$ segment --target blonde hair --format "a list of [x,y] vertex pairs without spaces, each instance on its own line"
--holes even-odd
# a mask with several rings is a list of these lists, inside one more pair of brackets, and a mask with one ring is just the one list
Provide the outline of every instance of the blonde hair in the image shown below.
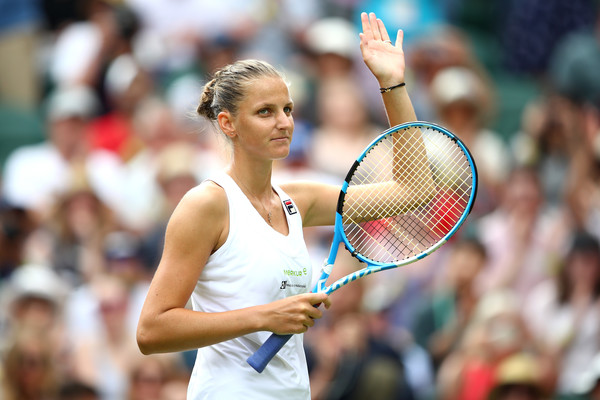
[[228,65],[218,70],[214,75],[213,79],[206,83],[197,108],[197,113],[211,121],[216,121],[218,114],[222,111],[226,110],[235,115],[237,113],[239,104],[245,96],[247,86],[250,82],[263,77],[278,77],[285,80],[282,74],[270,64],[264,61],[256,60],[241,60]]

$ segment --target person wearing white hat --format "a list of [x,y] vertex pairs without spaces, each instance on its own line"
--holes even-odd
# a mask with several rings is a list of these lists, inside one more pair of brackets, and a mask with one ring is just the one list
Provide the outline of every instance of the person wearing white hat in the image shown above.
[[89,88],[82,86],[58,88],[49,98],[46,109],[47,131],[47,139],[40,143],[20,147],[9,154],[4,167],[2,191],[7,201],[13,204],[37,213],[43,214],[47,212],[57,196],[68,189],[70,184],[74,166],[85,160],[86,151],[85,146],[85,135],[88,122],[98,108],[99,103],[96,94]]

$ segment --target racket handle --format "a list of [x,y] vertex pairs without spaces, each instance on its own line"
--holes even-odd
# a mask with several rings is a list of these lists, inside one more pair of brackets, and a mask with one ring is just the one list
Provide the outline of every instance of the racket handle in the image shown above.
[[292,336],[291,334],[287,335],[282,335],[272,334],[255,353],[248,358],[247,361],[257,372],[262,373],[265,368],[270,361],[289,340]]

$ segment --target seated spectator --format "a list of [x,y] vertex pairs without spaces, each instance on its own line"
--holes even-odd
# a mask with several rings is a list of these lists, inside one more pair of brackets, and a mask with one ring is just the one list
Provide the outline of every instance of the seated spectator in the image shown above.
[[100,199],[111,208],[124,227],[142,233],[150,229],[157,219],[162,221],[161,198],[161,189],[157,180],[160,155],[168,146],[182,140],[181,122],[163,100],[151,99],[137,106],[129,122],[134,131],[131,137],[135,139],[136,145],[128,148],[127,154],[116,155],[112,152],[99,150],[90,154],[89,160],[92,167],[90,173],[90,182]]
[[487,213],[496,207],[498,198],[509,172],[510,154],[507,147],[498,134],[487,127],[493,108],[493,94],[487,82],[473,70],[465,67],[454,66],[442,69],[436,73],[431,82],[429,88],[439,123],[454,133],[464,142],[471,152],[477,166],[480,183],[478,191],[478,200],[475,211],[479,214]]
[[9,277],[17,267],[25,261],[24,250],[27,240],[30,234],[35,228],[35,222],[27,210],[19,206],[15,206],[0,198],[0,282]]
[[490,400],[539,400],[548,399],[545,395],[545,389],[542,384],[542,378],[540,372],[539,361],[529,354],[525,353],[518,353],[506,359],[500,363],[496,371],[495,378],[495,384],[487,399]]
[[[312,168],[343,178],[354,161],[373,139],[385,129],[372,121],[360,92],[353,81],[348,78],[331,78],[321,83],[318,90],[317,97],[318,124],[314,130],[310,148],[308,151],[309,163]],[[332,153],[331,149],[336,149]]]
[[442,363],[446,356],[454,350],[461,341],[477,305],[480,296],[476,286],[477,279],[486,262],[486,251],[482,244],[474,240],[466,240],[454,243],[444,267],[444,272],[443,286],[434,289],[432,295],[425,300],[418,313],[414,324],[413,335],[418,343],[430,353],[436,369]]
[[544,376],[552,376],[552,364],[548,362],[544,353],[531,338],[521,317],[518,298],[511,291],[493,291],[487,293],[479,302],[462,341],[459,347],[446,358],[440,367],[438,375],[438,395],[440,400],[485,400],[495,384],[499,366],[508,358],[522,352],[530,352],[535,356],[540,358],[545,370],[541,372]]
[[[159,400],[161,397],[161,393],[166,382],[170,372],[169,368],[170,366],[163,355],[153,355],[149,356],[140,356],[138,361],[131,368],[130,375],[128,400]],[[169,359],[169,354],[165,356]]]
[[13,343],[14,339],[23,332],[39,333],[49,345],[56,357],[62,356],[62,352],[67,350],[67,344],[62,317],[63,302],[69,288],[49,266],[32,264],[25,264],[18,267],[8,280],[4,283],[0,289],[0,351]]
[[572,395],[578,378],[583,370],[591,367],[594,355],[600,352],[600,270],[600,245],[594,237],[586,233],[576,233],[569,251],[555,278],[541,283],[533,289],[529,297],[525,300],[523,310],[524,319],[534,338],[549,352],[558,368],[557,392],[561,395]]
[[30,240],[30,247],[36,240],[39,247],[46,246],[51,247],[45,251],[50,254],[52,266],[71,287],[76,287],[88,281],[103,269],[103,242],[105,237],[118,223],[113,213],[98,197],[89,185],[83,171],[80,171],[68,190],[58,198],[55,206],[47,219]]
[[87,151],[85,147],[85,135],[89,119],[95,112],[97,105],[97,100],[94,93],[89,88],[82,87],[59,88],[49,99],[47,112],[48,134],[46,141],[38,144],[23,146],[14,151],[8,156],[3,173],[2,190],[6,200],[15,206],[24,208],[42,216],[46,216],[60,194],[68,190],[73,170],[80,165],[85,165]]
[[579,378],[577,379],[575,392],[580,396],[590,400],[600,400],[600,352],[594,356],[593,362],[588,367],[584,369]]
[[77,381],[67,381],[61,385],[59,391],[58,400],[98,400],[100,399],[98,391],[93,387],[84,383]]
[[478,237],[484,245],[488,254],[488,262],[478,282],[479,290],[483,292],[496,289],[514,290],[519,298],[524,299],[535,285],[551,277],[553,262],[560,256],[567,242],[570,229],[569,220],[563,211],[549,206],[543,197],[538,169],[527,167],[517,167],[510,174],[509,181],[498,208],[479,219],[476,225]]
[[[361,279],[332,294],[332,305],[322,320],[312,328],[307,336],[307,356],[313,399],[333,400],[338,399],[413,399],[413,393],[407,382],[400,354],[388,343],[370,331],[368,314],[363,311],[362,307],[365,279]],[[330,281],[331,282],[356,270],[359,265],[357,261],[349,256],[339,254]]]
[[[187,392],[187,383],[189,379],[190,370],[184,365],[176,354],[156,354],[148,356],[144,356],[140,355],[135,362],[130,373],[130,380],[128,400],[150,400],[185,399]],[[178,390],[178,382],[183,383],[183,392]],[[184,397],[176,397],[178,393],[182,393]]]
[[103,287],[106,286],[106,281],[116,283],[126,292],[127,298],[126,305],[123,309],[123,329],[128,332],[135,332],[144,300],[148,289],[151,272],[144,267],[141,256],[140,238],[128,231],[111,231],[103,238],[102,249],[102,268],[98,271],[87,281],[69,293],[65,306],[65,318],[69,334],[73,343],[77,344],[83,340],[97,334],[104,329],[103,317],[106,315],[102,311],[100,294],[104,291]]
[[59,388],[61,378],[57,361],[54,357],[54,350],[50,341],[48,341],[44,332],[25,330],[15,337],[2,360],[0,376],[0,397],[4,400],[45,399],[51,399],[55,397]]
[[82,338],[74,345],[73,358],[73,370],[76,378],[98,389],[103,400],[109,400],[125,398],[129,387],[129,377],[134,362],[139,355],[139,351],[135,342],[135,336],[126,322],[126,317],[129,304],[129,299],[127,289],[124,283],[114,276],[105,276],[97,280],[94,287],[98,302],[98,310],[101,324],[100,329]]

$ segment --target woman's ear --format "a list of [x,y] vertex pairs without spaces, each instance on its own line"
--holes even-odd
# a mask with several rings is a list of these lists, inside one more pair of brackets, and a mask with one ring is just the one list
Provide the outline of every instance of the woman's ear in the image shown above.
[[223,133],[230,138],[232,138],[236,135],[233,119],[231,113],[228,111],[221,111],[217,116],[217,121],[220,128]]

